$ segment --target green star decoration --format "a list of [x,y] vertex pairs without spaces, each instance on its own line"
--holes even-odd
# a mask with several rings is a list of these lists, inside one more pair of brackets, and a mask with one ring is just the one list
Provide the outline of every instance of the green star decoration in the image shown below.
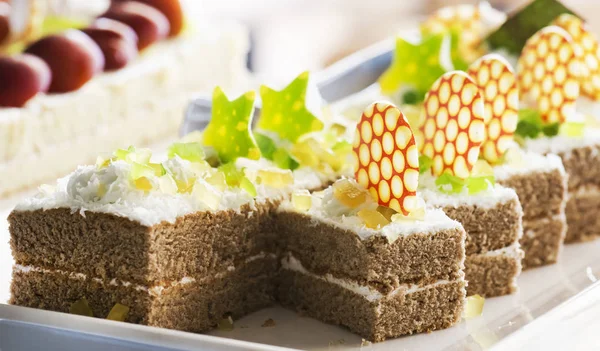
[[389,95],[396,93],[400,88],[409,87],[416,90],[419,94],[424,96],[431,86],[445,71],[441,63],[440,57],[442,49],[442,44],[444,40],[444,35],[432,35],[427,37],[420,43],[414,44],[400,37],[396,38],[396,45],[392,63],[380,78],[379,82],[383,93]]
[[289,140],[294,142],[301,136],[307,133],[323,129],[323,123],[319,118],[309,111],[306,105],[306,99],[308,84],[309,72],[304,72],[300,75],[281,91],[277,91],[263,85],[260,89],[260,93],[262,100],[262,106],[261,115],[258,124],[259,128],[277,133],[280,138]]
[[216,87],[213,92],[212,111],[211,121],[206,128],[203,134],[203,141],[205,145],[213,147],[223,163],[233,161],[239,157],[246,157],[250,159],[260,159],[260,151],[250,129],[252,119],[254,110],[255,92],[251,91],[244,94],[232,101],[229,100],[220,87]]

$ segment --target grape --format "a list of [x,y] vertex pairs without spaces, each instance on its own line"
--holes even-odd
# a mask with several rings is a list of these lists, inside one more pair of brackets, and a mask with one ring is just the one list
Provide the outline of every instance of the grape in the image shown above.
[[52,73],[52,78],[49,91],[57,93],[74,91],[78,89],[86,83],[96,74],[102,71],[104,66],[104,57],[98,45],[86,35],[79,30],[71,29],[60,34],[48,36],[37,41],[27,48],[25,52],[42,58],[48,65]]
[[165,15],[168,20],[170,24],[170,29],[169,36],[175,36],[180,33],[183,28],[184,17],[180,1],[178,0],[136,0],[151,6],[155,8]]
[[2,44],[8,37],[10,33],[10,21],[9,21],[11,9],[10,5],[8,3],[0,1],[0,44]]
[[170,27],[169,22],[165,16],[158,10],[148,5],[133,1],[121,2],[113,3],[109,9],[100,17],[116,20],[130,26],[136,33],[138,37],[138,49],[142,50],[153,43],[162,39],[168,35]]
[[30,99],[38,93],[47,91],[51,80],[51,73],[50,69],[46,63],[38,57],[26,54],[10,57],[0,57],[0,106],[11,107],[21,107]]
[[126,66],[130,62],[136,58],[138,53],[137,46],[138,39],[134,30],[130,27],[120,22],[106,18],[99,18],[90,27],[81,30],[86,34],[99,46],[104,56],[105,62],[104,70],[109,71],[116,70]]

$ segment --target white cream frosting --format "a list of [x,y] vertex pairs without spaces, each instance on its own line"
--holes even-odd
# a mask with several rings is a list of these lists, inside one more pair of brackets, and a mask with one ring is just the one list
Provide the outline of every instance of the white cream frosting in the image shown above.
[[[336,199],[333,195],[333,188],[330,186],[322,192],[312,194],[312,204],[307,213],[311,218],[315,225],[320,222],[325,223],[346,230],[356,233],[360,239],[365,240],[373,236],[379,235],[385,237],[391,244],[401,236],[407,236],[419,233],[430,233],[434,234],[439,231],[453,229],[463,229],[460,224],[446,216],[442,210],[434,209],[425,209],[425,213],[423,218],[419,220],[411,220],[392,222],[378,229],[373,229],[366,227],[362,220],[357,216],[357,212],[361,209],[369,209],[373,210],[377,208],[377,204],[372,200],[368,200],[362,205],[353,209],[347,207]],[[297,211],[290,200],[286,200],[280,206],[279,211],[286,211],[295,212]]]
[[548,173],[556,171],[565,176],[566,174],[561,158],[554,154],[543,155],[538,153],[527,151],[519,150],[522,154],[522,161],[517,164],[506,163],[498,166],[494,166],[494,174],[497,180],[505,180],[516,175],[536,173]]
[[466,188],[461,193],[453,194],[447,194],[438,190],[435,182],[435,178],[426,172],[425,174],[421,174],[419,178],[419,190],[422,197],[429,206],[438,207],[443,207],[450,206],[454,207],[465,206],[476,206],[489,209],[494,207],[499,204],[509,202],[518,199],[516,192],[512,188],[507,188],[497,184],[475,194],[469,194]]
[[362,285],[352,280],[346,279],[342,279],[335,277],[329,273],[322,275],[317,275],[308,271],[296,257],[289,253],[281,260],[282,268],[304,274],[323,281],[340,286],[343,288],[351,291],[358,295],[360,295],[370,302],[376,302],[382,299],[392,297],[399,294],[405,295],[451,283],[464,280],[463,274],[456,281],[440,280],[434,283],[422,286],[411,284],[403,284],[393,290],[387,294],[383,294],[379,291],[368,285]]
[[570,152],[574,149],[592,146],[596,149],[600,147],[600,130],[595,128],[585,128],[583,137],[572,137],[561,135],[550,137],[545,136],[534,139],[526,139],[524,147],[526,150],[542,154],[552,153],[556,154],[561,153],[565,153],[568,158]]
[[[238,210],[247,203],[253,208],[256,204],[271,200],[285,199],[295,189],[316,188],[320,187],[335,175],[324,175],[307,168],[300,168],[294,172],[294,183],[282,188],[276,188],[256,183],[257,196],[253,198],[246,191],[239,188],[229,188],[223,191],[218,190],[198,177],[192,193],[181,194],[163,191],[158,177],[150,177],[152,184],[161,190],[154,190],[147,193],[132,186],[129,176],[131,165],[124,161],[114,161],[105,168],[99,169],[95,166],[81,166],[73,173],[58,180],[55,187],[41,186],[35,195],[18,203],[14,210],[21,211],[31,211],[41,209],[69,208],[74,212],[79,212],[84,216],[86,211],[115,214],[139,222],[143,225],[150,226],[165,221],[172,223],[180,216],[200,211]],[[177,156],[162,163],[172,173],[184,178],[193,176],[191,163]],[[253,161],[239,158],[237,165],[251,170],[266,169],[274,167],[268,160]],[[214,205],[209,193],[218,199],[218,205]],[[104,190],[104,194],[100,196],[100,189]]]

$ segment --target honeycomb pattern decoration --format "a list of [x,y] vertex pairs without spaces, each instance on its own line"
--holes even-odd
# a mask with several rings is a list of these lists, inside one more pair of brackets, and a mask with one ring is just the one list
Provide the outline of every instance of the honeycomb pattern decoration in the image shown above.
[[418,207],[416,192],[418,185],[419,170],[418,151],[412,131],[406,118],[398,108],[391,104],[382,102],[377,102],[368,106],[364,111],[358,124],[353,146],[355,167],[356,171],[355,176],[359,184],[365,187],[379,204],[406,215]]
[[452,71],[441,76],[434,84],[426,96],[424,104],[425,122],[419,129],[415,136],[421,153],[434,161],[431,168],[433,175],[439,176],[446,172],[464,179],[468,178],[471,170],[479,157],[480,147],[485,138],[484,106],[482,97],[478,87],[475,83],[464,71]]
[[580,88],[579,82],[581,71],[581,62],[578,55],[576,46],[568,33],[558,26],[549,26],[540,30],[527,41],[518,60],[518,83],[522,100],[526,104],[537,109],[540,113],[542,120],[547,123],[562,123],[571,115],[575,114],[576,100],[579,96]]
[[556,18],[553,23],[567,31],[571,36],[575,45],[579,47],[582,54],[583,66],[581,69],[581,77],[580,84],[581,94],[586,96],[594,100],[600,100],[600,48],[596,37],[586,23],[577,17],[570,14],[563,14]]
[[486,126],[486,139],[481,148],[482,157],[491,164],[498,163],[513,141],[513,137],[518,121],[518,95],[517,78],[510,64],[500,55],[489,54],[472,63],[467,72],[478,86],[484,101],[484,119]]
[[[479,48],[482,38],[486,31],[479,8],[477,6],[466,4],[444,7],[438,10],[425,21],[422,23],[421,28],[425,34],[442,34],[450,31],[455,28],[459,34],[458,53],[460,57],[468,62],[472,62],[483,54],[481,47]],[[455,64],[457,58],[453,57]],[[463,67],[457,67],[459,70]]]

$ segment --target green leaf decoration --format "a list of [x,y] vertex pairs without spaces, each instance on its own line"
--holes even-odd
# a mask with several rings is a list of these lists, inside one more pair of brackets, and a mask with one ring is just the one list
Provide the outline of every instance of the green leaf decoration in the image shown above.
[[255,131],[254,133],[254,137],[260,150],[262,156],[268,159],[272,159],[275,151],[277,150],[277,146],[274,140],[266,135]]
[[233,187],[238,187],[244,189],[249,194],[253,197],[257,197],[257,192],[255,187],[253,183],[245,176],[244,171],[237,168],[234,163],[229,163],[222,165],[218,168],[225,176],[225,180],[228,186]]
[[203,132],[203,141],[205,145],[212,146],[217,153],[221,161],[225,163],[233,161],[239,157],[246,157],[250,159],[260,159],[260,151],[256,142],[250,130],[254,109],[255,93],[251,91],[244,94],[232,101],[229,100],[220,87],[216,87],[213,92],[212,111],[211,121]]
[[473,195],[486,190],[491,186],[495,185],[495,176],[480,176],[470,177],[463,179],[446,172],[436,179],[435,183],[439,191],[448,194],[459,194],[466,188],[469,194]]
[[175,155],[179,156],[182,159],[187,160],[191,162],[202,162],[205,158],[205,154],[203,146],[198,142],[190,142],[186,143],[173,143],[168,149],[168,157],[171,158],[175,157]]
[[427,156],[425,155],[420,155],[419,158],[419,172],[420,174],[424,174],[426,171],[430,170],[433,164],[433,160]]
[[262,133],[254,131],[254,135],[261,152],[262,156],[267,159],[271,160],[280,168],[293,170],[299,167],[299,163],[291,154],[286,148],[277,146],[276,142],[270,137]]
[[325,124],[315,115],[309,111],[306,105],[306,99],[309,77],[309,72],[303,72],[280,92],[263,85],[259,88],[262,101],[262,108],[258,126],[261,129],[274,132],[278,134],[280,138],[294,142],[301,136],[308,133],[321,130]]
[[516,135],[522,138],[527,138],[534,139],[544,135],[549,137],[557,135],[560,129],[560,124],[556,123],[544,124],[538,111],[533,109],[524,108],[524,109],[519,110],[518,115],[519,120],[515,132]]
[[383,74],[379,79],[379,83],[384,94],[390,95],[395,93],[402,88],[408,88],[415,92],[417,96],[417,101],[423,101],[426,93],[434,82],[445,72],[440,60],[442,54],[449,55],[449,53],[442,53],[442,45],[445,35],[432,35],[427,37],[417,44],[414,44],[400,37],[396,38],[396,45],[391,65]]
[[548,25],[558,16],[565,13],[577,15],[557,0],[534,0],[529,4],[511,15],[509,19],[499,28],[488,36],[485,40],[492,50],[503,49],[514,55],[519,55],[526,42],[531,36],[544,27]]

